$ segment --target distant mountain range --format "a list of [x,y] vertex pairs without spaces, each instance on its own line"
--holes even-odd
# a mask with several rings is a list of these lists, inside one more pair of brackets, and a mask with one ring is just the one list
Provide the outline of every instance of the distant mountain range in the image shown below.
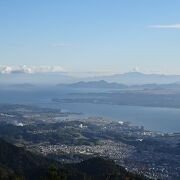
[[146,74],[138,72],[129,72],[127,73],[121,74],[117,74],[109,76],[104,76],[93,78],[95,80],[104,80],[110,82],[117,82],[119,83],[132,85],[139,84],[164,84],[175,83],[180,82],[180,75],[171,75],[153,74]]
[[99,81],[90,81],[84,82],[86,81],[81,81],[76,83],[68,84],[59,84],[56,86],[60,87],[73,88],[77,88],[100,89],[180,89],[180,84],[176,83],[168,84],[154,84],[156,83],[150,84],[129,85],[117,83],[104,81],[105,80],[101,80]]
[[77,88],[95,88],[110,89],[123,89],[128,87],[128,86],[124,84],[114,83],[115,82],[110,83],[106,81],[102,80],[98,81],[87,81],[89,82],[81,81],[76,83],[68,84],[59,84],[57,85],[62,87]]
[[22,84],[26,83],[31,84],[44,84],[48,85],[49,84],[70,83],[75,83],[81,81],[86,81],[84,82],[91,81],[98,81],[103,80],[101,83],[102,86],[106,86],[105,82],[103,85],[103,81],[111,82],[115,83],[110,85],[115,87],[120,85],[114,84],[117,83],[129,85],[151,84],[166,84],[179,83],[180,81],[180,75],[171,75],[151,74],[146,74],[138,72],[127,72],[129,73],[111,75],[105,76],[87,77],[81,78],[83,77],[77,77],[71,76],[67,73],[36,73],[30,74],[24,73],[0,74],[0,84]]

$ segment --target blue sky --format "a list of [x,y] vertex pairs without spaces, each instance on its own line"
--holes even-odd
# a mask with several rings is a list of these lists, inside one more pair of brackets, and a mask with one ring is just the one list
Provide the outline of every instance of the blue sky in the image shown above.
[[180,74],[180,0],[0,0],[0,65],[19,66],[19,65],[36,66],[60,66],[70,72],[124,72],[129,71],[136,67],[143,72],[177,73]]

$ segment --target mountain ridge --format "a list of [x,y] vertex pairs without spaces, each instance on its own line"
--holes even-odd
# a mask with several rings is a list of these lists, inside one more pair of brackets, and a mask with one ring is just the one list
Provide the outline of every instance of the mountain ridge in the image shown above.
[[137,72],[126,72],[128,73],[119,74],[107,75],[105,76],[83,77],[74,76],[67,73],[43,73],[23,74],[20,73],[16,74],[0,74],[0,83],[3,84],[26,84],[24,83],[31,84],[35,84],[39,85],[44,84],[48,85],[64,83],[76,83],[80,81],[98,81],[103,80],[109,82],[124,84],[128,85],[149,84],[157,83],[158,84],[159,84],[180,83],[180,75],[175,75],[155,74],[148,74]]

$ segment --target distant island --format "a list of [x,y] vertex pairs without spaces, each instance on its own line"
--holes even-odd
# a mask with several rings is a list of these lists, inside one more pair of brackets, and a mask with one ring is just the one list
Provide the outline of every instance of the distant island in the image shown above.
[[161,84],[152,83],[152,84],[130,85],[119,83],[113,82],[109,82],[104,80],[101,80],[97,81],[81,81],[74,83],[61,84],[57,84],[58,87],[78,88],[83,88],[106,89],[178,89],[176,88],[180,89],[180,85],[179,83]]
[[68,84],[58,84],[59,88],[60,86],[63,87],[78,88],[103,88],[108,89],[106,88],[113,89],[121,89],[128,88],[128,86],[124,84],[114,83],[116,82],[112,83],[114,82],[110,83],[109,82],[102,80],[98,80],[100,81],[90,81],[84,82],[86,81],[81,81],[76,83]]

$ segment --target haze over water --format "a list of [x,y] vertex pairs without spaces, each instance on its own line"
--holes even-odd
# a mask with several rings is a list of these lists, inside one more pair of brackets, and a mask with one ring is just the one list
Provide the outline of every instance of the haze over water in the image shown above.
[[38,106],[56,108],[61,109],[64,111],[81,113],[85,116],[97,116],[106,118],[118,121],[130,121],[133,125],[144,126],[145,129],[163,132],[180,132],[180,109],[172,108],[163,108],[151,107],[129,106],[112,105],[102,104],[80,103],[60,103],[52,102],[52,98],[56,98],[57,97],[61,98],[65,98],[69,97],[69,93],[78,92],[78,90],[74,91],[69,89],[51,88],[44,89],[38,89],[29,91],[22,91],[16,90],[18,91],[8,90],[0,90],[0,103],[30,104]]

